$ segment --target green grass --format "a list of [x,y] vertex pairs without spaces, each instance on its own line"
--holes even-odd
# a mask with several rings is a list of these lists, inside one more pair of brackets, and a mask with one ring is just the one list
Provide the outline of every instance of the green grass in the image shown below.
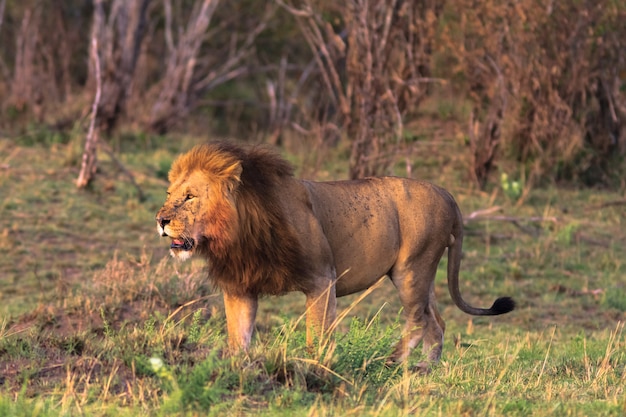
[[[445,259],[435,280],[439,306],[447,325],[442,362],[426,377],[410,370],[422,357],[418,348],[406,365],[388,366],[384,361],[401,332],[400,306],[393,287],[387,280],[360,301],[358,295],[339,299],[339,310],[345,314],[333,339],[316,349],[306,348],[303,323],[304,297],[297,293],[261,299],[255,340],[249,354],[227,355],[222,300],[207,280],[202,259],[179,265],[167,256],[167,244],[155,234],[154,215],[163,201],[167,168],[179,150],[189,147],[192,138],[175,147],[174,140],[142,138],[140,146],[122,146],[117,156],[133,172],[147,199],[139,203],[135,189],[103,153],[98,178],[88,191],[76,191],[77,155],[74,143],[0,141],[0,335],[0,416],[235,415],[397,416],[402,415],[620,416],[626,414],[626,341],[623,324],[626,312],[626,238],[624,205],[606,203],[623,200],[623,195],[602,191],[549,188],[532,191],[519,207],[501,192],[484,193],[467,186],[463,162],[450,151],[454,144],[444,143],[439,151],[446,169],[437,169],[437,143],[427,145],[435,150],[414,157],[413,175],[437,182],[453,192],[465,214],[501,204],[501,215],[518,218],[518,222],[485,219],[467,223],[461,281],[463,295],[473,304],[487,306],[499,295],[512,295],[519,305],[512,314],[491,318],[469,317],[452,304],[446,289]],[[317,173],[319,178],[339,178],[346,161],[326,162]],[[555,217],[557,221],[527,221],[533,217]],[[288,156],[294,163],[308,158],[300,154]]]

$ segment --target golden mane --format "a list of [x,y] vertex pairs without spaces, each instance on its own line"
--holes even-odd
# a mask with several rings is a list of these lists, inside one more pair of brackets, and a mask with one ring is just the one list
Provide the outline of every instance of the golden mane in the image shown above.
[[204,239],[198,243],[198,251],[208,258],[209,277],[219,288],[232,294],[280,294],[290,291],[306,291],[312,281],[308,265],[295,232],[286,219],[280,203],[281,184],[293,176],[293,167],[276,153],[267,148],[260,146],[246,148],[225,142],[215,142],[198,146],[175,162],[170,173],[170,180],[182,174],[200,170],[205,174],[208,182],[216,186],[227,187],[232,194],[232,202],[226,201],[205,202],[213,208],[212,213],[201,214],[222,218],[221,224],[224,239]]

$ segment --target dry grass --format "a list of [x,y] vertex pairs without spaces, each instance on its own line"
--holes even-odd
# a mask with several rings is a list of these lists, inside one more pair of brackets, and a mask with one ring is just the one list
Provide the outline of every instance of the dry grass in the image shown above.
[[[421,360],[417,352],[407,366],[387,367],[383,361],[400,333],[399,304],[392,285],[385,280],[369,294],[339,299],[340,320],[335,336],[315,351],[306,350],[301,320],[305,303],[301,294],[261,299],[256,339],[249,355],[226,356],[222,301],[207,282],[202,261],[179,265],[168,258],[166,246],[154,232],[153,216],[162,201],[165,183],[159,179],[160,161],[173,157],[162,150],[124,153],[120,157],[135,172],[148,200],[138,204],[133,189],[111,163],[104,161],[101,174],[87,193],[73,189],[76,168],[65,164],[67,149],[62,146],[25,148],[3,143],[0,147],[0,161],[9,165],[0,172],[2,250],[5,254],[0,263],[0,415],[143,415],[166,414],[193,415],[408,415],[622,415],[626,410],[624,399],[626,341],[623,324],[626,304],[624,212],[620,195],[606,192],[557,189],[533,190],[518,207],[496,187],[491,194],[467,189],[454,173],[461,165],[443,145],[447,168],[441,172],[432,169],[437,154],[430,152],[414,168],[414,175],[437,181],[453,191],[465,213],[500,204],[507,216],[519,218],[522,226],[497,220],[468,223],[461,280],[463,293],[472,303],[481,305],[502,294],[513,294],[520,306],[513,314],[491,319],[472,318],[455,309],[447,294],[443,264],[435,285],[447,327],[442,363],[426,378],[410,371],[410,365]],[[538,224],[522,220],[535,216],[556,217],[558,221]],[[156,371],[149,358],[160,358],[165,366]]]

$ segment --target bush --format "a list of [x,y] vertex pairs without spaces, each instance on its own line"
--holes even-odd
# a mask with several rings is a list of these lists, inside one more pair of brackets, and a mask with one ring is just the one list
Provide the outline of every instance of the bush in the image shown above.
[[[498,161],[505,159],[515,162],[530,181],[537,181],[542,175],[559,180],[580,180],[586,184],[609,183],[619,178],[624,169],[623,156],[626,151],[626,99],[624,92],[626,85],[620,76],[626,69],[621,53],[626,46],[626,5],[612,0],[571,2],[554,2],[542,9],[532,0],[509,3],[494,1],[448,0],[439,41],[439,61],[446,63],[445,74],[474,103],[470,131],[475,177],[483,186]],[[465,10],[461,17],[457,10]]]

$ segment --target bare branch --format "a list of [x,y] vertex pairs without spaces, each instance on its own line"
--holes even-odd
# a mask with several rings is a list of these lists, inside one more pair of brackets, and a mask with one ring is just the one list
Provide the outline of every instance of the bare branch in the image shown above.
[[0,3],[0,29],[1,31],[4,16],[4,12],[5,8],[6,0],[1,0]]
[[314,17],[308,18],[310,28],[314,35],[316,40],[316,44],[319,49],[319,53],[323,56],[328,64],[326,67],[329,77],[334,87],[339,104],[340,109],[345,118],[350,114],[350,106],[347,98],[344,92],[344,88],[336,67],[334,63],[335,61],[334,57],[330,54],[328,47],[329,43],[325,42],[319,26],[315,22]]
[[490,208],[476,211],[465,217],[463,221],[465,225],[471,222],[486,221],[492,221],[509,222],[523,232],[532,236],[537,236],[541,229],[526,226],[522,223],[544,223],[548,222],[553,223],[558,223],[559,219],[553,216],[547,217],[536,216],[526,217],[503,216],[503,215],[490,216],[487,214],[498,210],[502,207],[497,206]]
[[168,53],[172,53],[174,50],[174,44],[172,32],[172,9],[171,0],[164,0],[164,4],[165,26],[164,30],[165,34],[165,39]]
[[278,4],[286,10],[292,15],[297,17],[301,17],[308,18],[313,16],[313,13],[310,7],[310,5],[306,5],[304,10],[300,9],[296,9],[296,8],[288,5],[281,0],[275,0],[277,4]]
[[219,0],[204,0],[198,14],[190,17],[190,22],[188,27],[188,31],[185,35],[184,40],[188,47],[186,54],[187,60],[184,73],[184,77],[182,83],[182,90],[187,93],[190,88],[195,65],[200,47],[202,45],[203,35],[206,31],[208,27]]
[[466,221],[480,217],[486,216],[492,213],[502,210],[502,206],[494,206],[492,207],[478,210],[474,211],[465,217],[465,221]]
[[213,78],[210,83],[202,86],[202,89],[198,86],[193,90],[199,91],[205,89],[209,90],[230,80],[235,79],[249,73],[249,69],[246,67],[239,67],[230,71],[222,73]]
[[605,207],[617,206],[626,205],[626,199],[620,199],[622,200],[617,200],[609,201],[604,203],[593,205],[584,209],[585,212],[594,211],[600,209],[607,208]]
[[321,58],[320,54],[316,53],[317,49],[317,44],[314,36],[312,32],[308,27],[306,23],[301,21],[300,29],[303,35],[311,50],[314,51],[314,60],[316,63],[319,70],[328,93],[334,105],[338,105],[339,100],[337,96],[337,93],[333,87],[333,83],[331,82],[331,78],[329,71]]
[[137,197],[140,202],[145,201],[145,196],[141,188],[136,181],[134,176],[132,172],[128,170],[116,156],[110,147],[104,141],[100,141],[99,144],[100,146],[110,158],[117,166],[123,174],[127,176],[132,185],[134,186],[137,191]]
[[204,91],[214,88],[219,85],[232,79],[247,73],[247,68],[241,68],[232,69],[238,65],[253,52],[254,43],[259,34],[265,30],[269,21],[270,16],[274,11],[269,11],[257,26],[253,30],[249,32],[244,42],[239,48],[231,47],[231,53],[227,61],[220,67],[210,72],[202,79],[195,84],[194,88],[194,92],[198,93]]
[[477,217],[464,217],[464,223],[466,224],[470,222],[485,221],[497,221],[510,222],[514,224],[519,224],[520,222],[543,223],[543,222],[558,223],[559,219],[553,216],[546,217],[538,216],[524,217],[506,216],[502,215],[496,216],[490,216],[482,215]]
[[382,57],[383,54],[386,48],[390,30],[393,14],[397,4],[397,0],[393,0],[392,4],[388,5],[386,14],[384,22],[384,26],[383,33],[381,37],[379,45],[377,49],[377,53],[378,57]]
[[[0,55],[0,72],[3,78],[5,79],[9,79],[10,75],[10,74],[2,57]],[[0,3],[0,34],[3,22],[6,0],[1,0]]]
[[[181,29],[175,44],[172,39],[173,48],[168,51],[167,64],[165,74],[161,82],[158,86],[158,96],[152,107],[149,124],[153,130],[165,131],[174,119],[178,118],[188,112],[191,93],[195,90],[197,84],[193,83],[193,79],[198,61],[198,55],[213,15],[219,3],[219,0],[204,0],[195,2],[185,30]],[[163,6],[167,8],[170,5],[166,2]]]
[[39,80],[36,74],[36,49],[39,32],[41,9],[35,7],[25,9],[15,40],[16,48],[14,62],[13,78],[11,84],[11,96],[10,100],[16,108],[22,109],[31,104],[36,94],[39,90],[36,84]]
[[[275,0],[278,4],[294,16],[302,34],[313,54],[313,58],[319,70],[320,82],[327,93],[324,102],[335,106],[335,120],[328,120],[342,126],[352,141],[350,176],[354,178],[385,173],[394,160],[388,156],[399,154],[390,150],[397,141],[392,139],[402,137],[404,125],[403,118],[426,94],[425,83],[434,81],[428,74],[432,38],[431,34],[436,26],[439,9],[435,3],[374,0],[347,0],[331,6],[310,0]],[[335,24],[325,20],[325,7],[340,14],[346,35],[337,34]],[[293,6],[304,2],[302,8]]]
[[[98,140],[98,134],[96,127],[97,112],[100,104],[102,85],[101,68],[100,64],[98,42],[95,30],[92,34],[92,57],[95,71],[96,81],[96,92],[92,106],[89,129],[87,134],[80,172],[76,182],[77,188],[83,188],[87,186],[92,179],[95,172],[96,162],[96,147]],[[101,4],[101,0],[96,2]]]

